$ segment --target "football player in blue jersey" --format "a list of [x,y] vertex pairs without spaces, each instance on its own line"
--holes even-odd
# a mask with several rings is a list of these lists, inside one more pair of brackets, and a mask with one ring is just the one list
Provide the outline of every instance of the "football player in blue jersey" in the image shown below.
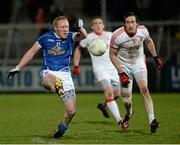
[[79,18],[77,25],[79,32],[74,32],[74,33],[69,31],[69,23],[68,19],[64,16],[59,16],[54,19],[53,23],[54,31],[48,32],[38,38],[36,42],[33,45],[25,54],[22,58],[17,66],[9,71],[7,75],[8,78],[13,78],[15,74],[24,68],[38,51],[42,49],[43,57],[43,62],[40,73],[40,76],[42,80],[42,84],[44,88],[53,92],[57,94],[61,98],[65,108],[64,118],[62,122],[58,126],[58,128],[56,132],[51,135],[55,138],[58,138],[62,136],[68,128],[71,121],[76,112],[76,96],[73,81],[71,75],[70,69],[71,61],[75,47],[74,48],[75,41],[79,41],[87,37],[87,33],[83,26],[83,21]]

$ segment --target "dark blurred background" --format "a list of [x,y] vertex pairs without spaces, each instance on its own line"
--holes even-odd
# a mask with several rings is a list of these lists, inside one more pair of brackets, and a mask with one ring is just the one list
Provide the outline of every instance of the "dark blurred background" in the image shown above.
[[101,15],[101,6],[103,2],[106,2],[106,6],[107,20],[112,21],[120,21],[122,20],[122,16],[128,11],[133,11],[137,13],[139,17],[143,20],[178,20],[180,17],[179,1],[177,0],[166,1],[162,0],[109,0],[89,0],[91,1],[85,0],[78,0],[74,1],[70,0],[15,0],[17,1],[9,0],[0,0],[0,23],[10,23],[12,16],[13,9],[19,9],[19,19],[18,22],[20,23],[24,21],[26,20],[24,19],[29,19],[29,21],[33,23],[36,22],[36,17],[38,13],[40,8],[42,8],[44,12],[44,16],[49,17],[54,17],[56,12],[62,13],[66,15],[72,15],[84,17],[90,17],[98,15]]
[[[41,63],[41,54],[39,53],[26,69],[16,80],[7,80],[5,76],[8,69],[17,64],[22,55],[26,52],[40,35],[48,31],[52,31],[52,21],[56,16],[61,15],[67,16],[70,22],[71,30],[74,31],[74,27],[77,18],[81,17],[84,21],[84,25],[90,33],[90,23],[93,16],[99,15],[103,17],[106,25],[106,30],[113,31],[122,25],[122,19],[124,14],[129,11],[133,11],[139,16],[139,23],[145,24],[155,42],[158,54],[163,58],[166,63],[166,67],[161,71],[157,71],[154,66],[152,58],[146,48],[145,51],[147,58],[149,77],[149,86],[151,91],[158,92],[180,92],[180,16],[179,0],[164,1],[162,0],[87,0],[74,0],[76,1],[68,0],[0,0],[0,63],[1,67],[0,74],[0,92],[13,91],[42,91],[38,77],[39,66]],[[94,87],[95,83],[92,72],[91,61],[88,52],[84,50],[80,64],[82,69],[82,74],[80,78],[73,77],[78,91],[96,91],[101,89],[98,87]],[[134,90],[138,91],[135,86]]]

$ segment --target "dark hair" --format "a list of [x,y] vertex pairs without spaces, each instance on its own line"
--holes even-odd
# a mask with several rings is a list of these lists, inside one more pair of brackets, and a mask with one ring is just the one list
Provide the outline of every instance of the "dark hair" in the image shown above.
[[137,19],[135,20],[138,21],[138,19],[137,15],[133,12],[130,12],[126,13],[123,17],[123,22],[125,23],[126,18],[132,16],[133,16]]
[[103,20],[102,16],[95,16],[92,18],[91,25],[93,25],[94,20],[97,19],[101,19],[103,22]]
[[102,19],[103,20],[102,16],[99,16],[97,15],[92,18],[93,20],[96,19]]

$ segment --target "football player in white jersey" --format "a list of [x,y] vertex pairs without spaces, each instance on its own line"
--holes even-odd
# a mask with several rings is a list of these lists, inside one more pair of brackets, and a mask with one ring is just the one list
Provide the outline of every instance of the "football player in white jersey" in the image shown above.
[[17,66],[8,72],[8,78],[13,78],[16,73],[20,72],[29,62],[38,51],[42,50],[43,62],[40,73],[40,75],[44,88],[51,91],[55,93],[59,96],[62,101],[64,105],[64,116],[63,121],[59,124],[56,132],[51,135],[55,138],[59,138],[65,133],[69,126],[76,112],[76,96],[73,81],[71,77],[70,66],[71,59],[74,51],[74,47],[75,41],[79,41],[87,36],[87,32],[83,27],[83,21],[79,18],[78,25],[79,32],[69,32],[69,24],[68,19],[64,16],[59,16],[54,19],[53,23],[54,31],[48,32],[39,37],[33,45],[25,54],[22,58]]
[[[96,81],[102,86],[104,92],[105,98],[105,103],[102,104],[98,104],[98,108],[103,112],[104,116],[108,117],[106,113],[106,105],[111,112],[115,119],[119,125],[122,125],[122,118],[121,118],[118,106],[114,98],[118,98],[120,95],[120,88],[119,77],[116,69],[112,63],[109,56],[109,49],[112,32],[103,31],[105,26],[101,17],[96,17],[92,20],[92,24],[91,26],[92,32],[88,34],[87,38],[80,41],[80,48],[88,48],[92,40],[101,38],[102,39],[108,44],[108,48],[104,54],[100,56],[95,56],[90,53],[91,58],[92,62],[93,70],[95,77]],[[76,51],[74,57],[74,65],[77,67],[79,63],[80,57],[80,50],[76,49]]]
[[149,122],[152,134],[153,133],[155,133],[157,128],[158,128],[159,122],[155,119],[154,112],[153,102],[150,94],[148,89],[147,70],[145,59],[143,43],[145,43],[151,54],[154,59],[157,68],[160,69],[164,66],[163,65],[162,61],[159,56],[157,56],[154,43],[148,32],[147,28],[143,25],[139,25],[137,22],[137,16],[132,12],[128,12],[124,17],[124,25],[113,32],[113,35],[111,39],[110,50],[110,58],[112,62],[116,68],[119,74],[121,83],[122,85],[121,95],[126,107],[127,112],[123,121],[127,126],[132,115],[132,91],[133,79],[134,77],[136,81],[141,93],[142,94],[144,98],[144,102]]

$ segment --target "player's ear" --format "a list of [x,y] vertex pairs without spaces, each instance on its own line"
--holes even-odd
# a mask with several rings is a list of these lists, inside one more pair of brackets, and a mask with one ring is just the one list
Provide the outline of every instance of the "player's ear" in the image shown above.
[[57,29],[57,27],[54,27],[55,32]]
[[105,29],[105,25],[103,23],[103,29]]
[[92,30],[94,30],[93,24],[91,27]]

